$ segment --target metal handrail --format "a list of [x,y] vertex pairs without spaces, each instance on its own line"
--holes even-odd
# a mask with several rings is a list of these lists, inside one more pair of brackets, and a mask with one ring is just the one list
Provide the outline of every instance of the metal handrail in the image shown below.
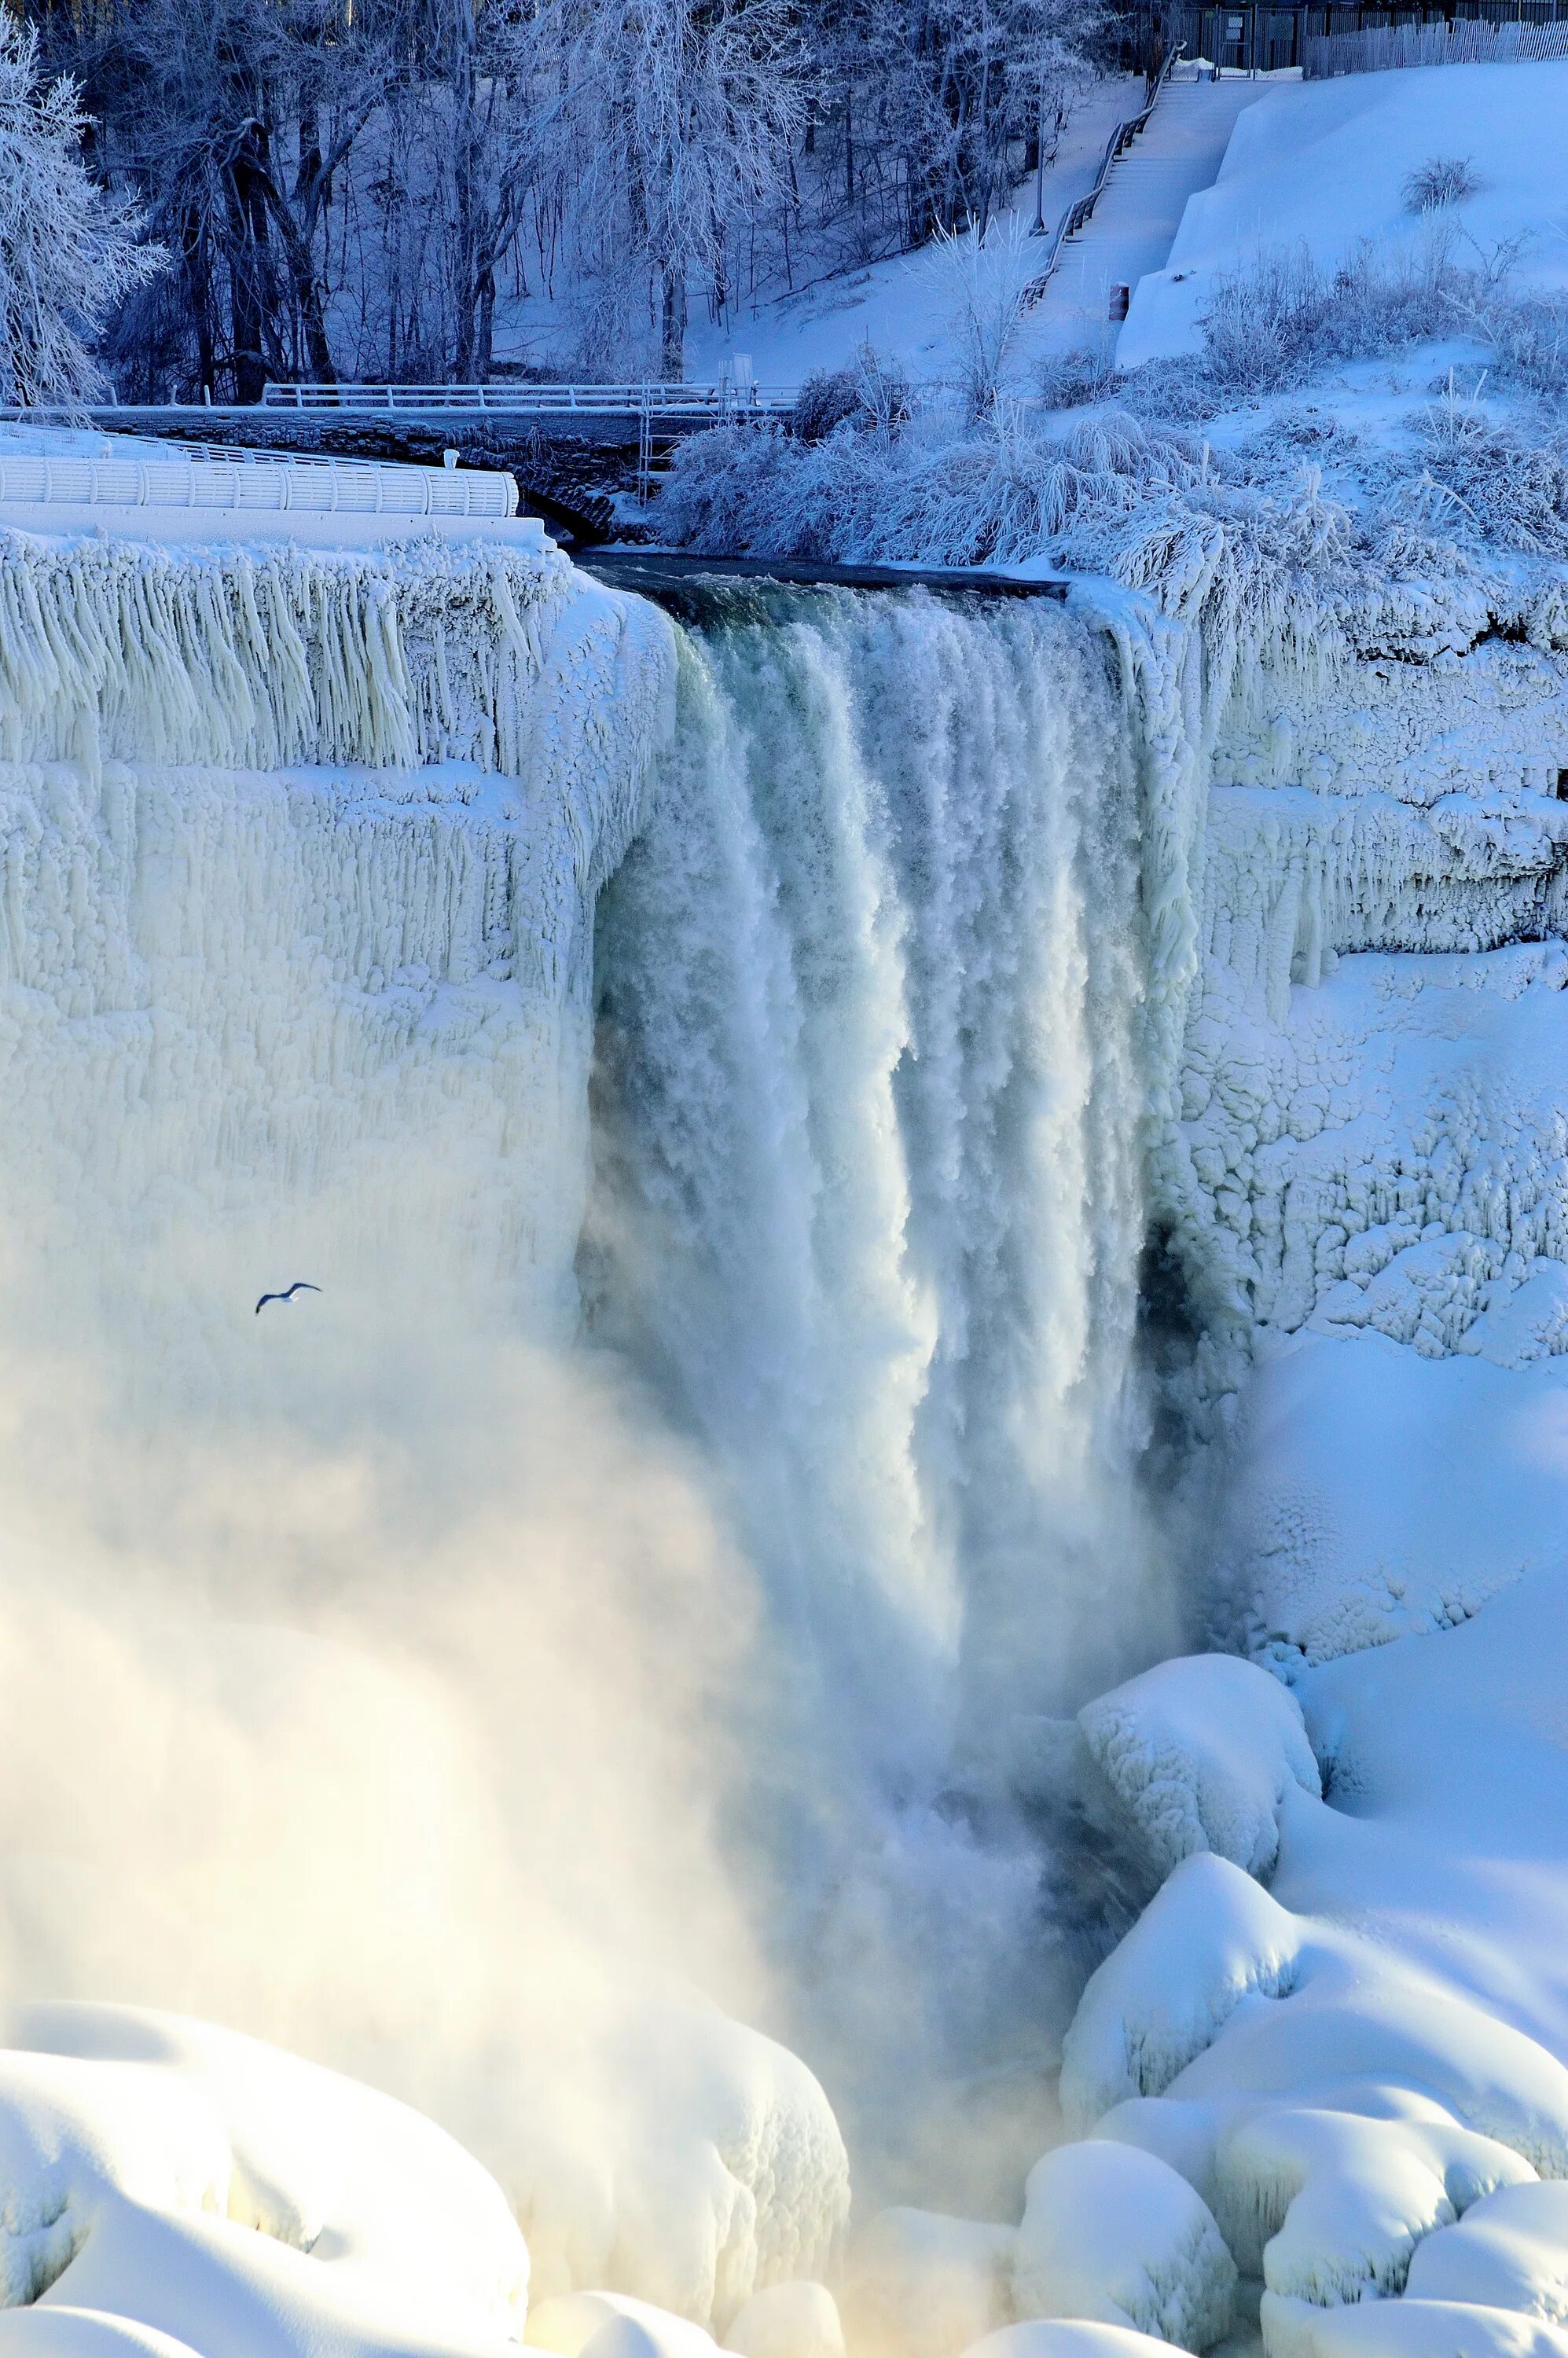
[[675,384],[647,381],[620,384],[349,384],[273,383],[263,388],[262,407],[299,412],[373,412],[390,415],[468,411],[542,415],[731,416],[783,414],[794,406],[796,389],[720,383]]
[[1113,164],[1147,124],[1173,68],[1184,52],[1184,43],[1168,53],[1152,82],[1146,83],[1145,104],[1136,115],[1119,124],[1108,138],[1091,189],[1066,208],[1052,237],[1042,269],[1029,281],[1022,293],[1022,307],[1029,309],[1041,299],[1048,282],[1058,265],[1065,243],[1089,220],[1108,179]]

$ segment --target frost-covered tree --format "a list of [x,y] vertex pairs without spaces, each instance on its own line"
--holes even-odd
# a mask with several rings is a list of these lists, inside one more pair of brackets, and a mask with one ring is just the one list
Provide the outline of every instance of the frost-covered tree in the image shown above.
[[618,325],[652,293],[662,371],[668,377],[681,374],[689,277],[697,273],[713,282],[720,306],[727,298],[732,242],[742,221],[788,197],[791,144],[804,119],[803,59],[792,14],[784,0],[591,0],[577,19],[562,71],[572,99],[567,121],[575,149],[574,201],[588,234],[580,249],[595,274],[601,307]]
[[11,405],[80,400],[103,389],[104,375],[89,345],[112,307],[164,266],[162,250],[138,243],[139,222],[135,208],[106,194],[88,174],[81,151],[90,126],[76,83],[67,75],[47,81],[39,72],[38,35],[7,17],[0,22],[0,397]]

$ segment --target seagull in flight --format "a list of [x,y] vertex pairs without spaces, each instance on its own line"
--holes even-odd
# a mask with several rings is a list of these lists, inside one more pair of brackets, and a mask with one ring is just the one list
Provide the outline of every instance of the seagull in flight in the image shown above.
[[321,1292],[321,1288],[306,1281],[295,1281],[287,1290],[264,1293],[255,1305],[255,1314],[259,1314],[262,1308],[270,1302],[287,1303],[301,1291]]

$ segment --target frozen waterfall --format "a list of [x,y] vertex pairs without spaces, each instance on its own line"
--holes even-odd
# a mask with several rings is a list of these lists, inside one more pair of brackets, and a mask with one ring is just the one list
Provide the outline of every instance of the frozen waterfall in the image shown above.
[[1134,773],[1103,640],[1059,611],[905,596],[714,590],[683,641],[676,749],[657,773],[642,835],[602,903],[599,937],[598,1186],[586,1255],[596,1330],[628,1340],[721,1466],[741,1528],[817,1692],[822,1743],[886,1775],[930,1784],[957,1736],[961,1776],[1014,1769],[1037,1716],[1075,1706],[1163,1633],[1130,1466],[1140,1435],[1133,1349],[1141,1203],[1141,979]]

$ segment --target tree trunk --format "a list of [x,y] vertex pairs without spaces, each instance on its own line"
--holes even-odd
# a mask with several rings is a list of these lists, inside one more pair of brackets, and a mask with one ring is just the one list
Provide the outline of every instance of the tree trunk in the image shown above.
[[684,264],[666,263],[663,271],[663,291],[661,352],[661,373],[665,382],[680,383],[684,373],[684,350],[687,321],[687,299]]

